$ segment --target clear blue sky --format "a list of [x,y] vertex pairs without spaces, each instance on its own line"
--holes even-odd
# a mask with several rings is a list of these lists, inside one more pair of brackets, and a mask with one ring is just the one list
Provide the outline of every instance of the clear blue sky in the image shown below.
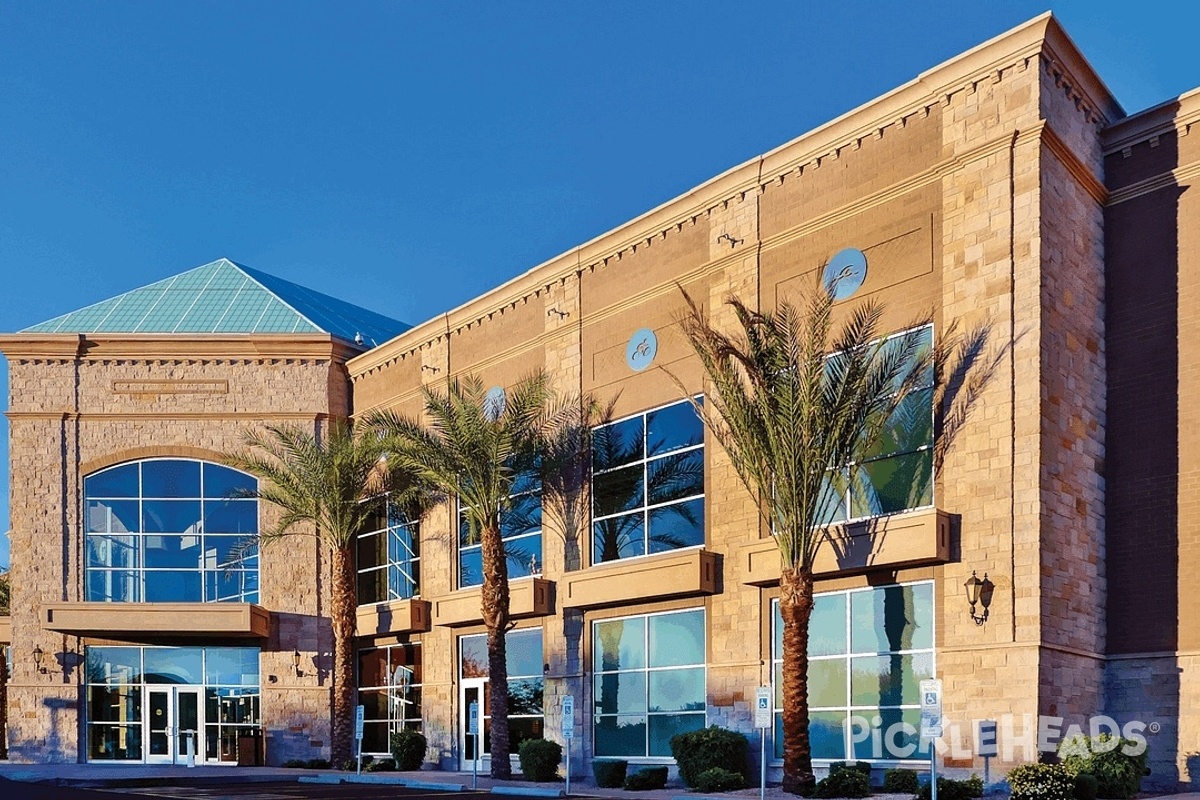
[[[10,332],[223,256],[416,324],[906,81],[922,71],[1046,10],[1046,0],[884,2],[504,2],[37,2],[0,0],[0,331]],[[1180,10],[1191,3],[1077,2],[1052,3],[1052,8],[1127,110],[1141,109],[1200,85],[1194,38],[1200,12]],[[9,527],[7,488],[0,502],[0,534]],[[0,486],[7,487],[7,459],[0,459]],[[0,386],[7,402],[6,368]]]

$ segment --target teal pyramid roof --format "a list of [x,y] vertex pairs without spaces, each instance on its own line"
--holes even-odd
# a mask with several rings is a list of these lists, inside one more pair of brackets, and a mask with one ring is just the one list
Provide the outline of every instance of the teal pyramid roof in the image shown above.
[[328,333],[346,340],[375,345],[397,336],[411,326],[382,315],[222,258],[210,263],[33,326],[23,332],[46,333]]

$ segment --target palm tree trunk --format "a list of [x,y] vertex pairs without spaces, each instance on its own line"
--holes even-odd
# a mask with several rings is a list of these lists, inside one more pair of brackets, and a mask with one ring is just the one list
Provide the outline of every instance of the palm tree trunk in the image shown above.
[[332,760],[335,768],[353,756],[352,741],[356,689],[355,680],[355,667],[356,579],[352,546],[333,547],[332,562],[333,576],[330,611],[334,638],[332,706]]
[[813,578],[811,570],[784,566],[781,575],[780,613],[783,623],[783,656],[782,673],[783,695],[783,733],[784,739],[783,790],[795,794],[808,794],[815,783],[812,766],[809,730],[808,689],[807,681],[809,628],[813,605]]
[[498,527],[485,526],[480,532],[483,578],[481,610],[487,630],[489,674],[490,722],[490,775],[497,779],[509,779],[511,775],[508,711],[508,688],[505,634],[509,626],[510,612],[507,563],[503,542]]

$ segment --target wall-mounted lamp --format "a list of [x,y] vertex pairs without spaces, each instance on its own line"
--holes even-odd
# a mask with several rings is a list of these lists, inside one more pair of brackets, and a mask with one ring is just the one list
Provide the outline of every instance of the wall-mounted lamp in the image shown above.
[[[990,581],[986,572],[982,579],[978,578],[974,570],[971,577],[964,584],[970,608],[970,616],[975,623],[981,626],[987,621],[989,614],[989,608],[994,589],[994,583]],[[982,606],[982,613],[976,613],[976,605]]]
[[292,657],[292,665],[296,677],[302,677],[302,673],[300,669],[301,654],[298,650],[294,650]]
[[564,311],[560,311],[557,307],[553,307],[547,310],[547,316],[557,315],[558,319],[562,319],[569,316],[569,312]]
[[738,239],[726,232],[719,235],[716,240],[718,243],[722,241],[728,241],[732,248],[744,241],[744,239]]
[[38,646],[36,646],[32,654],[35,666],[40,673],[44,674],[48,674],[48,669],[42,665],[45,657],[44,651]]

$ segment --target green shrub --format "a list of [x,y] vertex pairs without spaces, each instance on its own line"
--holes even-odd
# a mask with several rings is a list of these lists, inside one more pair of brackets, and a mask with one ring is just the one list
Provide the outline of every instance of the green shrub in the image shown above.
[[699,774],[716,766],[747,778],[749,773],[747,756],[749,743],[743,734],[716,726],[708,728],[675,735],[669,740],[672,754],[676,760],[681,778],[688,787],[696,788]]
[[919,790],[919,780],[915,770],[901,768],[885,769],[883,784],[883,793],[916,795]]
[[518,749],[520,765],[523,776],[527,780],[538,782],[551,781],[557,778],[559,764],[562,758],[562,746],[556,742],[544,739],[528,739],[521,742]]
[[390,735],[390,749],[398,770],[409,771],[419,770],[424,760],[427,746],[427,739],[419,732],[408,729],[403,729]]
[[[1069,738],[1060,743],[1059,754],[1063,766],[1073,775],[1086,773],[1095,776],[1097,783],[1097,797],[1113,800],[1129,800],[1140,791],[1141,779],[1147,772],[1148,753],[1143,743],[1106,734],[1102,734],[1097,737],[1079,736]],[[1128,755],[1122,751],[1128,749],[1141,749],[1137,755]]]
[[721,792],[741,789],[746,787],[746,778],[739,773],[718,767],[711,767],[698,775],[695,788],[701,792]]
[[337,766],[337,769],[344,772],[355,772],[358,768],[358,760],[353,758],[343,759]]
[[396,762],[391,758],[384,758],[372,761],[370,764],[364,763],[363,770],[369,772],[391,772],[396,770]]
[[1073,800],[1075,784],[1073,775],[1061,764],[1025,764],[1015,768],[1008,773],[1008,780],[1011,790],[1012,800]]
[[621,788],[624,784],[628,765],[628,761],[617,759],[597,759],[592,762],[592,770],[596,786],[602,788]]
[[329,760],[321,758],[317,758],[306,761],[305,766],[309,769],[326,770],[331,768],[332,764]]
[[[972,775],[969,779],[959,780],[941,777],[938,778],[938,800],[970,800],[981,797],[983,793],[983,788],[982,780],[976,775]],[[915,795],[922,800],[928,800],[931,796],[930,784],[923,784]]]
[[842,761],[835,761],[830,764],[829,772],[831,774],[836,771],[846,769],[857,771],[867,776],[869,781],[871,770],[871,763],[864,761],[856,761],[852,762]]
[[817,783],[813,793],[813,797],[820,798],[864,798],[870,796],[869,778],[857,769],[843,768],[830,771],[829,776]]
[[639,770],[625,779],[623,788],[628,791],[636,791],[653,790],[665,788],[669,768],[664,767],[647,767]]
[[1075,800],[1096,800],[1098,789],[1098,781],[1095,776],[1088,773],[1080,773],[1075,776],[1074,794]]
[[298,759],[292,759],[284,762],[283,767],[292,769],[297,768],[304,768],[308,765],[306,761]]

